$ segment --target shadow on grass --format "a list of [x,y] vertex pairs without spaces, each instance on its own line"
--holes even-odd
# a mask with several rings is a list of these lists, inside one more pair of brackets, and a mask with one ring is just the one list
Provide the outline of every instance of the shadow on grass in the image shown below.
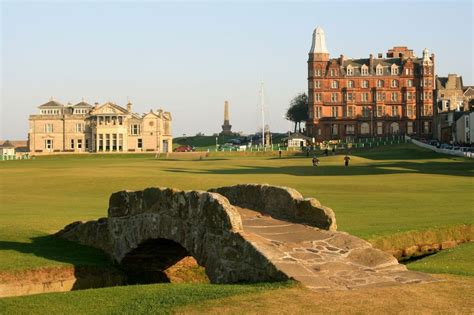
[[226,169],[195,170],[179,169],[167,169],[168,172],[196,174],[230,175],[275,174],[280,174],[298,176],[343,176],[366,175],[403,174],[422,174],[445,175],[471,177],[474,175],[472,164],[460,163],[432,162],[419,163],[413,162],[377,163],[373,165],[352,165],[344,168],[342,160],[340,165],[325,165],[321,161],[320,166],[316,167],[311,166],[311,160],[308,158],[308,166],[288,166],[278,167],[256,166],[250,167],[246,165],[239,166],[238,168]]
[[[0,255],[5,255],[4,251],[14,251],[25,254],[31,254],[54,262],[58,262],[70,265],[74,268],[74,273],[75,281],[72,290],[113,286],[126,283],[126,277],[109,259],[105,253],[97,249],[72,242],[50,235],[31,238],[32,242],[0,241]],[[23,282],[31,279],[24,279],[22,271],[29,271],[36,268],[45,266],[44,263],[39,266],[33,265],[31,267],[25,266],[25,269],[8,268],[5,272],[20,275]],[[31,281],[35,282],[42,281],[41,276],[33,275]],[[48,276],[48,282],[52,278],[58,281],[62,280],[55,277]],[[60,268],[63,266],[51,264],[51,268]],[[26,277],[32,276],[29,272]],[[38,272],[42,272],[43,267]],[[44,271],[49,274],[49,271]]]

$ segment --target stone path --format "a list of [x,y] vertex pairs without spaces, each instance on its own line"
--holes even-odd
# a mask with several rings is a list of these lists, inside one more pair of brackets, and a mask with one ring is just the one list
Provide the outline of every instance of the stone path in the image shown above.
[[252,210],[236,207],[242,218],[245,239],[250,242],[260,251],[279,269],[290,277],[302,283],[313,290],[345,290],[366,287],[425,282],[433,282],[437,280],[424,273],[409,271],[391,255],[382,251],[372,248],[371,244],[363,240],[343,232],[336,232],[323,230],[305,225],[292,223],[275,219]]

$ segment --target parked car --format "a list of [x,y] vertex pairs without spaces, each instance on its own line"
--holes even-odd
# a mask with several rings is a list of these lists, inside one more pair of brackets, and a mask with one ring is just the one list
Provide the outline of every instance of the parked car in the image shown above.
[[187,145],[183,145],[178,147],[173,150],[175,152],[191,152],[195,151],[195,148],[193,146]]
[[449,149],[451,146],[448,144],[444,143],[440,145],[440,149]]
[[438,146],[439,142],[436,140],[430,140],[429,143],[429,145],[436,146]]

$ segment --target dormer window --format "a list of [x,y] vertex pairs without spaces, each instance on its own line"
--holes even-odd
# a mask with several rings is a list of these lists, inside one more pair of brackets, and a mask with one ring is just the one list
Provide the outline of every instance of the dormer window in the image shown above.
[[376,75],[383,75],[383,65],[382,67],[379,63],[379,65],[377,65],[376,70]]
[[394,63],[391,67],[391,75],[397,75],[399,74],[399,70],[398,65],[397,67]]
[[368,75],[368,66],[364,64],[361,68],[361,75]]
[[319,76],[317,77],[321,76],[321,69],[317,69],[313,72],[315,72],[315,76]]
[[347,68],[346,74],[349,76],[351,76],[355,73],[354,72],[353,68],[350,64]]

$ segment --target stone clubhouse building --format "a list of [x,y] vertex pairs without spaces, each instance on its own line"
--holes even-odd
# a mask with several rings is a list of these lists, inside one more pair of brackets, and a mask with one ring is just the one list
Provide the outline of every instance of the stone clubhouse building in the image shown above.
[[308,62],[308,119],[306,123],[307,136],[314,137],[316,141],[339,139],[349,140],[366,137],[378,137],[390,135],[411,135],[431,139],[432,133],[433,108],[435,93],[435,56],[429,53],[427,49],[423,50],[422,58],[416,57],[413,51],[405,47],[395,47],[388,51],[385,58],[380,54],[366,58],[350,59],[342,55],[338,58],[331,58],[326,45],[325,33],[320,26],[314,30]]
[[125,108],[111,102],[100,105],[96,102],[94,107],[83,100],[75,105],[69,104],[65,105],[51,98],[48,102],[39,106],[39,113],[29,117],[29,126],[28,143],[30,152],[34,154],[68,152],[98,152],[102,153],[115,152],[172,152],[171,113],[161,110],[151,110],[147,114],[140,115],[132,112],[132,103],[128,102]]

